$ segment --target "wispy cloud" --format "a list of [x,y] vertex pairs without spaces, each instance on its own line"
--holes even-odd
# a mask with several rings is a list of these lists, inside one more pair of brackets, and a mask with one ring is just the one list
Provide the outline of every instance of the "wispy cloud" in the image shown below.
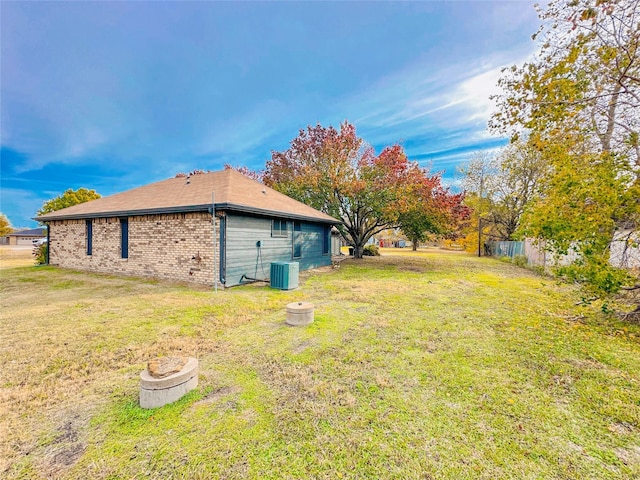
[[529,1],[523,2],[376,2],[283,3],[167,2],[153,5],[142,2],[7,2],[3,3],[1,69],[2,208],[22,217],[25,211],[5,191],[29,198],[28,218],[44,196],[84,185],[106,195],[196,168],[215,169],[226,163],[262,168],[272,150],[282,150],[308,124],[336,125],[346,119],[357,125],[358,134],[377,148],[401,141],[410,157],[437,170],[447,170],[447,175],[474,150],[495,148],[502,140],[487,136],[485,125],[492,106],[488,98],[493,91],[500,66],[512,64],[527,56],[533,47],[527,37],[537,23]]
[[468,114],[466,118],[468,122],[479,120],[486,122],[489,118],[495,108],[495,104],[490,97],[500,91],[497,83],[501,75],[501,70],[503,65],[495,66],[487,66],[488,70],[479,73],[459,83],[452,95],[458,98],[457,102],[465,109]]
[[500,76],[502,67],[515,63],[530,54],[527,46],[519,45],[513,49],[492,53],[483,58],[477,58],[472,62],[452,63],[435,72],[428,64],[414,64],[402,71],[383,79],[369,89],[350,98],[346,103],[355,116],[360,133],[375,145],[383,145],[399,141],[404,143],[409,156],[422,162],[431,162],[436,170],[452,170],[456,163],[464,163],[471,152],[478,150],[490,150],[504,144],[506,140],[493,137],[487,132],[486,125],[495,106],[489,96],[498,92],[497,82]]

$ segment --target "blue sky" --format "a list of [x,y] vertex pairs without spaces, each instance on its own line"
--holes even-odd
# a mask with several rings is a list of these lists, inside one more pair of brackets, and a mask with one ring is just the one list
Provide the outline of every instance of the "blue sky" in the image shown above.
[[493,106],[488,97],[494,91],[500,68],[525,61],[536,49],[530,37],[539,24],[531,1],[353,2],[5,2],[0,3],[1,39],[0,91],[1,187],[0,209],[16,228],[35,226],[31,218],[42,203],[69,188],[90,187],[104,196],[197,169],[218,170],[226,163],[261,169],[273,150],[284,150],[301,129],[310,124],[335,125],[346,119],[355,124],[358,134],[377,149],[400,141],[410,158],[443,173],[444,180],[452,182],[456,166],[465,163],[474,152],[499,148],[506,140],[490,136],[485,127]]

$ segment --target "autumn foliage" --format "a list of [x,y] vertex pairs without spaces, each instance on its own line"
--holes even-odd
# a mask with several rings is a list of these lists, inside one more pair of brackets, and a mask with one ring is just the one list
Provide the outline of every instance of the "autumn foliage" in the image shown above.
[[545,7],[537,7],[542,24],[535,36],[541,39],[539,53],[530,62],[504,70],[499,83],[503,93],[494,97],[498,107],[490,122],[493,131],[527,139],[527,148],[537,152],[545,167],[534,193],[525,206],[518,229],[519,234],[544,241],[545,248],[558,255],[574,251],[579,259],[570,266],[559,270],[562,274],[585,284],[599,295],[612,293],[638,280],[609,264],[609,247],[616,231],[638,231],[640,223],[640,51],[640,4],[637,0],[553,0]]
[[298,136],[292,140],[288,149],[281,152],[273,151],[271,159],[267,162],[263,178],[264,183],[275,189],[341,220],[344,224],[339,227],[343,236],[354,249],[354,255],[360,259],[366,242],[373,236],[388,228],[424,229],[436,233],[446,233],[467,213],[461,203],[462,195],[451,195],[441,184],[440,174],[431,175],[416,163],[409,161],[403,148],[398,144],[384,148],[378,155],[356,135],[356,127],[345,121],[338,130],[333,127],[311,126],[299,131]]
[[4,214],[0,213],[0,237],[6,236],[7,235],[13,232],[13,228],[11,226],[9,219]]
[[262,178],[263,172],[259,171],[252,170],[245,166],[233,166],[229,164],[225,164],[224,167],[225,170],[234,170],[250,178],[259,182],[262,182]]

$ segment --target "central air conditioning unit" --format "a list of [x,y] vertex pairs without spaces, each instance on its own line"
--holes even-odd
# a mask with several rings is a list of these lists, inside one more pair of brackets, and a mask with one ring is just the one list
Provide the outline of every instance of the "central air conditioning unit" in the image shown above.
[[272,262],[270,269],[270,286],[277,289],[286,290],[297,288],[299,284],[298,280],[299,268],[299,262]]

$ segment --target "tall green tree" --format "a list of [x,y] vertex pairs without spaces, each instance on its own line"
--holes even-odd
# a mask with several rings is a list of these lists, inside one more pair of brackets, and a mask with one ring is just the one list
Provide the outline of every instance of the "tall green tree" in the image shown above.
[[292,140],[288,149],[281,152],[274,151],[266,166],[262,181],[273,188],[341,220],[340,231],[348,243],[354,247],[354,257],[360,258],[366,243],[373,236],[389,228],[398,227],[400,220],[400,215],[414,207],[419,200],[416,193],[421,185],[436,178],[408,159],[402,147],[397,145],[384,148],[378,155],[357,136],[355,126],[345,121],[338,129],[317,125],[300,131],[297,137]]
[[102,197],[96,191],[85,188],[80,188],[76,190],[69,189],[60,195],[43,203],[42,207],[37,212],[38,216],[56,211],[78,204],[97,199]]
[[5,214],[0,213],[0,237],[3,237],[12,233],[14,229],[12,227],[9,220]]
[[640,3],[635,0],[557,0],[538,10],[543,25],[533,37],[540,40],[540,51],[534,61],[505,70],[500,83],[504,93],[496,97],[498,108],[490,123],[494,131],[511,133],[514,139],[526,132],[528,145],[539,152],[548,166],[538,192],[526,207],[521,224],[521,233],[544,240],[547,248],[557,253],[566,253],[570,248],[579,254],[579,262],[563,272],[585,282],[599,292],[611,293],[630,280],[625,273],[610,267],[607,261],[610,242],[617,227],[637,228],[640,223],[640,148],[638,136],[640,129]]
[[577,155],[565,146],[557,144],[547,148],[546,154],[553,157],[554,171],[549,175],[543,194],[524,212],[521,230],[523,235],[544,240],[553,252],[564,255],[573,250],[580,255],[574,265],[558,268],[559,273],[585,283],[596,293],[615,293],[625,284],[633,281],[626,272],[610,266],[608,262],[610,245],[616,227],[626,224],[637,212],[640,191],[633,186],[631,175],[622,173],[625,169],[618,164],[623,160],[611,153]]

